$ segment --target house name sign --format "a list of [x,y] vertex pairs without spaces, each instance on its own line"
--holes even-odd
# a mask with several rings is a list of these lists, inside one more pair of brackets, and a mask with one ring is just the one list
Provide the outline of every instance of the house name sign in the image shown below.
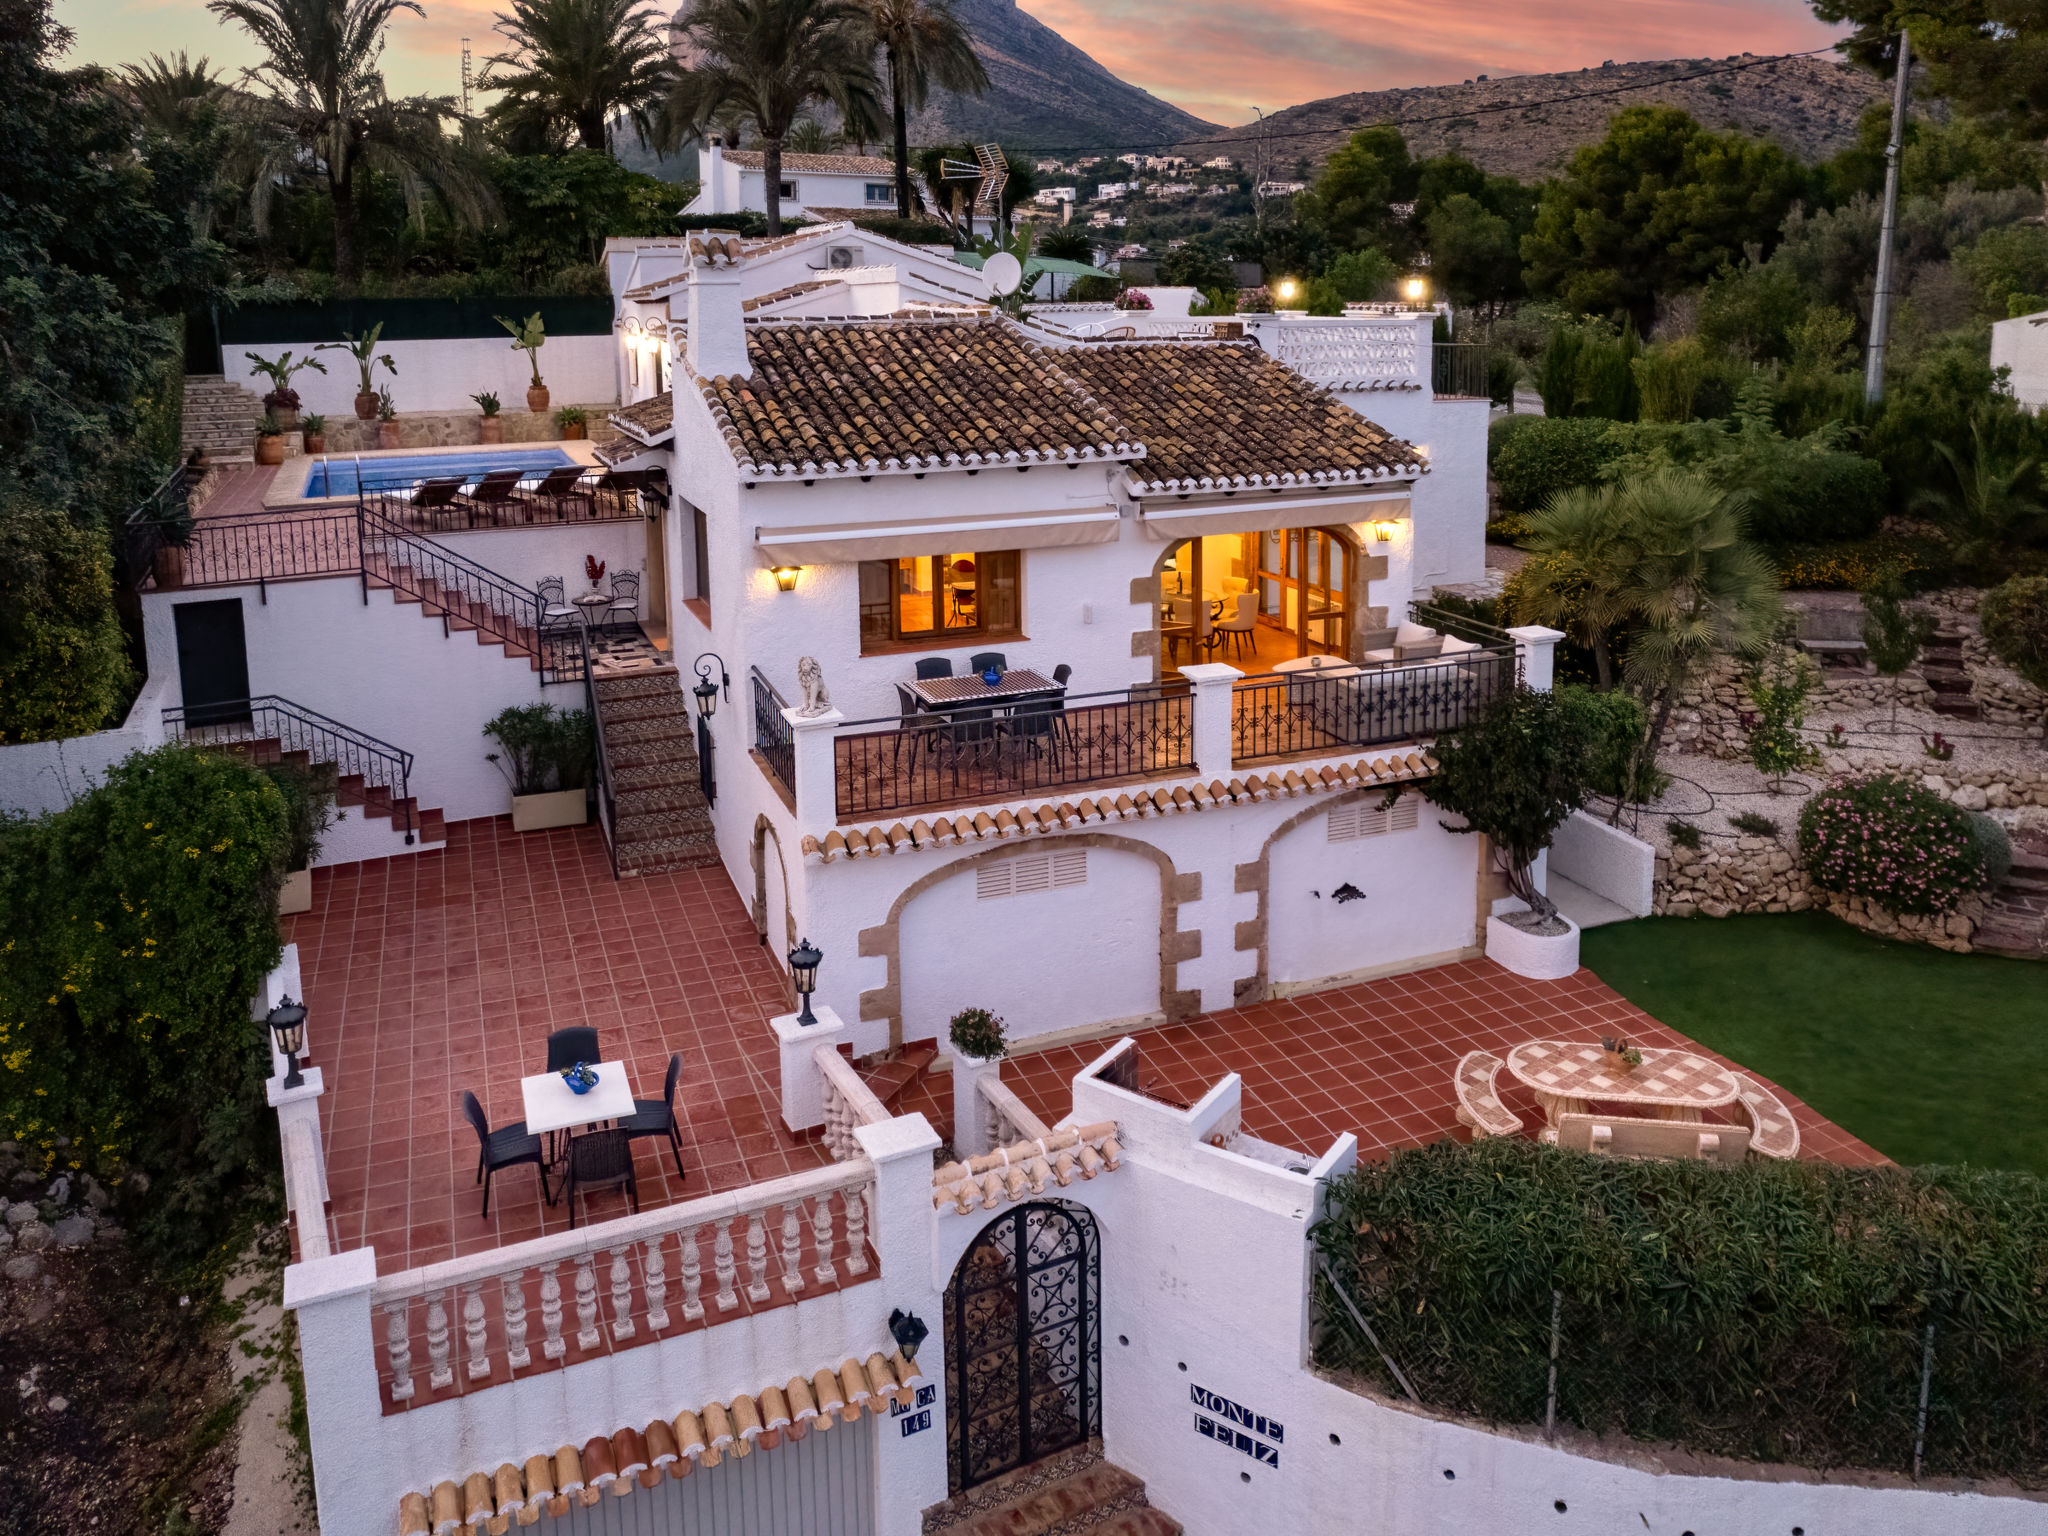
[[1250,1457],[1258,1463],[1277,1468],[1280,1463],[1279,1445],[1284,1442],[1284,1425],[1206,1388],[1190,1384],[1190,1398],[1195,1407],[1194,1426],[1197,1434]]

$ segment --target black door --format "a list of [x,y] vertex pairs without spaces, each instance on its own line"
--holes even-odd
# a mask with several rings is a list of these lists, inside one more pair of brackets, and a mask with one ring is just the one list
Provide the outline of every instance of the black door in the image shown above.
[[1093,1218],[1083,1207],[1031,1202],[1004,1213],[982,1231],[957,1266],[945,1296],[950,1491],[955,1494],[1100,1434],[1099,1243]]
[[248,719],[249,679],[241,600],[236,599],[180,604],[174,608],[182,700],[188,726],[217,724]]

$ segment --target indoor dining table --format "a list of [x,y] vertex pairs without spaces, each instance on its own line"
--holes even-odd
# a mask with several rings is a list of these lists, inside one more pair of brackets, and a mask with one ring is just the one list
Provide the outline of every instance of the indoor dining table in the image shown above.
[[1704,1110],[1732,1104],[1739,1094],[1736,1078],[1728,1068],[1695,1052],[1665,1047],[1639,1047],[1642,1063],[1631,1070],[1609,1065],[1599,1044],[1537,1039],[1509,1049],[1504,1064],[1515,1079],[1531,1089],[1553,1128],[1563,1115],[1588,1113],[1593,1102],[1632,1108],[1647,1118],[1701,1122]]

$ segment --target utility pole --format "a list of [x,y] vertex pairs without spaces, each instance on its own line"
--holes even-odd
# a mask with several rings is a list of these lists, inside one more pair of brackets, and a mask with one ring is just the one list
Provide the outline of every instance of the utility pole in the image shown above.
[[1262,109],[1254,108],[1259,127],[1254,152],[1253,190],[1255,213],[1255,230],[1260,242],[1262,256],[1265,222],[1265,198],[1264,189],[1268,176],[1266,141],[1266,127]]
[[461,70],[462,108],[465,118],[471,115],[473,78],[472,67],[471,39],[466,36],[461,38]]
[[1894,255],[1902,141],[1908,106],[1911,59],[1909,34],[1900,32],[1891,130],[1886,153],[1886,173],[1879,249],[1864,389],[1866,403],[1875,404],[1883,395],[1888,329],[1892,305],[1895,260]]

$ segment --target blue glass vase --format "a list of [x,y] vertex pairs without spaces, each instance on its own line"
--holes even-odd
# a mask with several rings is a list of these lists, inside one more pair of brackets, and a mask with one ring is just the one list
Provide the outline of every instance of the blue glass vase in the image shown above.
[[982,672],[981,677],[985,684],[992,687],[1000,685],[1002,678],[1002,674],[999,669],[992,665]]
[[579,1062],[570,1068],[562,1069],[561,1075],[567,1085],[573,1093],[580,1095],[588,1093],[598,1082],[598,1076],[587,1063]]

